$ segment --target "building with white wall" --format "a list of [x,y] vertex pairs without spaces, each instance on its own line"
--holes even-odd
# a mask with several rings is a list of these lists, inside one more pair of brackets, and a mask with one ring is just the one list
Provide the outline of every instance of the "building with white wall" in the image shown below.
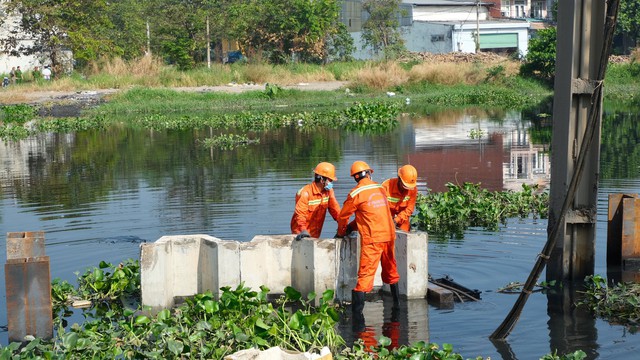
[[[490,51],[504,53],[511,53],[523,56],[527,54],[530,22],[525,19],[504,18],[501,14],[502,7],[499,0],[476,1],[472,0],[404,0],[400,8],[399,20],[403,37],[407,50],[414,52],[427,52],[436,53],[461,52],[476,53],[476,33],[479,33],[479,51]],[[362,0],[344,0],[341,19],[347,26],[354,40],[356,51],[353,56],[357,59],[370,59],[376,56],[371,49],[363,48],[362,25],[369,16],[362,8]]]

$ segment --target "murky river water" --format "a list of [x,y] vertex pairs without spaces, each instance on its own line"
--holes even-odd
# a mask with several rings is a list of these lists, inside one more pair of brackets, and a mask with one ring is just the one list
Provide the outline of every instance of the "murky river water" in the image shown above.
[[[519,113],[468,111],[439,112],[418,120],[404,120],[392,134],[366,136],[329,130],[303,134],[293,127],[260,135],[260,144],[227,152],[200,148],[197,141],[211,135],[207,131],[157,132],[123,129],[67,135],[48,135],[16,143],[0,143],[0,232],[45,230],[47,254],[50,258],[52,276],[75,281],[76,273],[103,260],[116,263],[127,258],[139,258],[139,243],[152,242],[165,235],[208,234],[222,239],[247,241],[257,234],[288,234],[295,191],[311,180],[311,171],[319,161],[331,161],[337,168],[336,195],[341,202],[355,183],[347,174],[352,161],[364,160],[374,168],[374,181],[394,177],[398,166],[411,162],[419,171],[419,191],[443,191],[445,182],[480,182],[491,190],[518,189],[523,181],[546,186],[550,177],[548,145],[540,143],[540,132],[527,132],[533,125]],[[366,329],[355,331],[346,323],[339,330],[349,342],[358,337],[369,339],[384,334],[400,345],[422,340],[454,344],[454,350],[469,358],[479,355],[496,359],[536,359],[549,352],[565,353],[582,348],[590,359],[636,359],[640,350],[638,335],[629,332],[623,327],[575,313],[568,314],[557,311],[557,300],[541,293],[531,295],[516,326],[505,343],[492,343],[488,338],[508,313],[517,297],[496,292],[512,281],[525,281],[546,239],[547,220],[513,219],[497,233],[472,228],[459,240],[429,241],[429,272],[435,278],[449,275],[462,285],[482,291],[482,301],[457,303],[453,309],[439,309],[422,301],[407,301],[396,314],[381,300],[365,304]],[[634,150],[638,142],[635,133],[636,115],[627,115],[619,122],[632,129],[615,139],[616,149],[603,149],[597,228],[596,274],[606,275],[606,213],[608,193],[640,193],[640,173]],[[6,326],[5,289],[0,287],[0,326]],[[336,231],[336,223],[328,220],[322,235],[330,238]],[[0,263],[6,261],[6,242],[0,240]],[[0,331],[0,343],[7,344],[7,331]]]

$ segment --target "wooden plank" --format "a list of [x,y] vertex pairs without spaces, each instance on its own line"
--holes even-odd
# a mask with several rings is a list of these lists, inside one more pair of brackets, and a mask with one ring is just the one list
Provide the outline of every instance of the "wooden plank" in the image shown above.
[[427,298],[429,303],[434,302],[434,305],[443,308],[453,308],[454,302],[453,292],[435,284],[429,282],[428,287]]

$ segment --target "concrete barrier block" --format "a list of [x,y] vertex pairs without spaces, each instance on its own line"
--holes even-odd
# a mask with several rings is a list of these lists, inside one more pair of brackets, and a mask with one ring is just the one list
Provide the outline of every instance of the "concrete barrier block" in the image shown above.
[[396,254],[398,266],[398,270],[401,278],[399,285],[399,293],[405,295],[409,299],[423,299],[427,296],[428,288],[428,236],[426,232],[406,232],[398,231],[398,237],[396,241]]
[[[220,288],[225,287],[235,288],[241,283],[240,250],[240,243],[236,241],[227,241],[216,239],[215,244],[211,250],[212,254],[212,264],[210,269],[213,283],[211,290],[218,299],[221,293]],[[201,270],[206,272],[206,267]]]
[[143,305],[151,307],[153,311],[158,311],[163,309],[172,307],[174,305],[173,298],[173,276],[170,276],[172,266],[170,249],[171,251],[170,243],[166,243],[160,246],[156,243],[144,243],[140,245],[141,251],[140,269],[141,283],[141,300]]
[[352,302],[351,292],[355,287],[357,283],[357,276],[359,264],[360,244],[359,238],[357,239],[336,239],[336,272],[334,276],[336,277],[335,286],[335,296],[337,301],[342,302]]
[[311,292],[316,292],[316,298],[315,305],[319,305],[319,299],[326,289],[334,289],[335,285],[336,253],[336,241],[333,239],[304,239],[300,241],[292,241],[292,254],[291,274],[292,280],[291,286],[301,292],[305,298]]
[[[141,244],[141,274],[142,304],[152,307],[154,311],[174,306],[176,296],[181,298],[208,291],[217,294],[221,284],[231,284],[235,287],[239,282],[239,258],[237,250],[226,251],[228,246],[222,247],[224,256],[219,256],[221,240],[207,235],[184,235],[180,236],[164,236],[154,243]],[[216,268],[221,265],[225,267],[223,272]],[[229,278],[220,280],[220,276]]]
[[[400,276],[399,287],[399,292],[401,296],[410,299],[418,299],[427,297],[428,271],[428,237],[426,232],[406,232],[397,230],[396,235],[395,248],[397,269]],[[386,292],[390,291],[389,286],[383,283],[381,277],[381,266],[379,264],[374,281],[374,288],[380,288]]]
[[240,243],[240,271],[242,280],[247,287],[257,290],[263,285],[267,286],[271,291],[271,293],[282,293],[285,287],[292,285],[291,271],[292,257],[293,253],[291,244],[294,237],[290,235],[273,235],[271,236],[257,236],[247,243]]

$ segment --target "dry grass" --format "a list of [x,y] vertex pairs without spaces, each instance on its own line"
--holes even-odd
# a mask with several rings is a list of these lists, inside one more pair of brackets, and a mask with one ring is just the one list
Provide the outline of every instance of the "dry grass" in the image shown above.
[[347,76],[350,80],[367,86],[374,89],[378,89],[382,90],[401,85],[406,83],[409,79],[409,74],[396,63],[394,62],[383,62],[385,63],[373,64],[369,64],[363,68],[358,70],[351,76]]
[[96,75],[101,74],[118,77],[126,77],[130,76],[137,77],[157,77],[164,66],[161,59],[150,56],[143,56],[143,57],[129,61],[124,60],[120,58],[103,58],[88,65],[87,72],[86,70],[87,75]]

